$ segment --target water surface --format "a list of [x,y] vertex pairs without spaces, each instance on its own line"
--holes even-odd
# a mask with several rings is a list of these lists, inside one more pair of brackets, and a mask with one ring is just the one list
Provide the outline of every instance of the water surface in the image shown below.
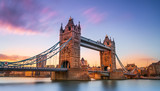
[[53,82],[49,79],[51,78],[19,78],[13,77],[15,78],[7,77],[1,77],[0,80],[0,91],[160,91],[160,80],[103,80],[85,81],[59,81]]

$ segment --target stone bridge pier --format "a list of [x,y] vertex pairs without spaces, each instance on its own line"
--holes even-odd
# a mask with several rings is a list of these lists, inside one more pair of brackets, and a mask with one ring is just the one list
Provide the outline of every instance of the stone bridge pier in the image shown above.
[[70,18],[67,25],[66,25],[64,29],[63,30],[63,26],[61,24],[60,33],[60,46],[64,43],[70,38],[72,38],[70,42],[65,46],[65,48],[60,51],[59,56],[59,68],[68,68],[68,71],[66,72],[52,72],[51,79],[52,80],[90,80],[90,78],[88,74],[88,71],[86,70],[81,69],[80,66],[80,49],[81,35],[81,31],[80,22],[78,25],[74,25],[73,19],[70,16]]

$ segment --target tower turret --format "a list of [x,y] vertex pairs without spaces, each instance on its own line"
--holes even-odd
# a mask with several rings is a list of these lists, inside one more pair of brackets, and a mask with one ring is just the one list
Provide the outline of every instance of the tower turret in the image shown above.
[[100,56],[101,60],[101,70],[106,71],[109,69],[111,70],[109,71],[115,71],[116,69],[116,68],[115,53],[114,55],[115,51],[115,45],[114,40],[112,41],[110,36],[110,38],[106,35],[105,39],[104,40],[103,44],[111,48],[111,50],[109,50],[101,51],[100,54],[101,58]]
[[64,32],[63,28],[63,24],[61,22],[60,33],[63,33]]
[[79,20],[78,24],[78,28],[81,29],[80,22]]
[[68,22],[67,26],[73,26],[74,25],[73,18],[70,17]]
[[111,43],[109,38],[107,34],[103,42],[104,45],[109,46],[110,44]]

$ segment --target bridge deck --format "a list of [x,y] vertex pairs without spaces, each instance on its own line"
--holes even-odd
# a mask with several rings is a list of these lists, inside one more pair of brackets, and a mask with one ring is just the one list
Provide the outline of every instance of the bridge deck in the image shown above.
[[10,67],[0,67],[0,71],[66,71],[69,69],[65,68],[44,68],[30,67],[14,67],[8,66]]
[[99,42],[97,42],[93,40],[86,38],[82,36],[81,37],[81,41],[80,45],[84,47],[90,48],[98,51],[111,50],[111,48]]
[[88,70],[88,72],[95,73],[110,73],[107,71],[98,71]]

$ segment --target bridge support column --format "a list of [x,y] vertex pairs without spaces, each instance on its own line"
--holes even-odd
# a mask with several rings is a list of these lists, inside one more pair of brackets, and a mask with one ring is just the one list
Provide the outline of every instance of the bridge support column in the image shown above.
[[94,79],[99,80],[103,79],[102,78],[101,74],[99,74],[95,73]]
[[53,73],[51,79],[54,80],[90,80],[89,76],[88,75],[88,71],[85,71],[80,68],[80,49],[81,35],[81,31],[80,22],[78,25],[74,25],[73,19],[71,18],[70,18],[67,25],[66,25],[64,30],[62,26],[61,25],[60,32],[60,46],[64,43],[70,38],[72,38],[68,44],[60,51],[59,56],[59,68],[68,68],[68,71],[66,72],[57,72]]
[[126,79],[123,72],[110,72],[110,75],[109,79],[112,79],[117,80],[115,79],[119,80]]
[[52,81],[57,80],[91,80],[88,74],[88,71],[85,71],[81,69],[70,69],[66,72],[53,72],[52,71],[51,78]]
[[114,53],[115,53],[115,44],[114,39],[112,42],[112,40],[107,37],[109,36],[106,36],[104,40],[103,44],[111,48],[111,50],[100,51],[100,60],[101,64],[100,62],[101,66],[101,70],[104,71],[108,71],[112,72],[116,71],[116,61]]

